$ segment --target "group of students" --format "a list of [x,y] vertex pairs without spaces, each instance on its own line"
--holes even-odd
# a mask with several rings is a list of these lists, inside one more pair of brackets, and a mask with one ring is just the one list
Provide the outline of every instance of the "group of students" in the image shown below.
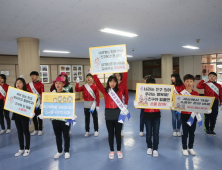
[[[216,122],[218,114],[218,109],[222,107],[222,88],[220,84],[216,83],[217,78],[217,74],[214,72],[209,72],[208,79],[202,80],[195,86],[199,89],[204,89],[204,96],[215,97],[215,99],[211,111],[205,114],[204,115],[204,129],[206,134],[210,136],[216,136],[215,129]],[[193,123],[191,126],[187,123],[192,113],[190,112],[183,111],[180,113],[179,111],[171,110],[172,114],[172,118],[173,134],[174,137],[178,136],[178,137],[182,136],[182,140],[183,156],[189,156],[189,152],[192,155],[196,155],[196,153],[193,149],[195,134],[197,119],[196,115]],[[160,110],[156,109],[141,109],[140,118],[140,131],[139,135],[143,137],[144,123],[146,127],[146,140],[148,149],[146,154],[153,154],[154,157],[158,157],[158,152],[157,152],[159,141],[160,116]],[[174,84],[174,94],[199,96],[199,93],[193,90],[195,77],[189,73],[183,77],[183,83],[179,74],[176,73],[171,75],[172,86]],[[147,75],[149,76],[144,77],[144,81],[149,84],[155,84],[155,79],[151,75]],[[138,103],[134,102],[134,106],[138,105]],[[182,124],[182,135],[180,130]],[[200,114],[198,118],[201,119]]]
[[[116,138],[117,150],[117,158],[123,158],[123,154],[121,151],[121,141],[123,124],[118,122],[118,120],[121,110],[113,99],[110,92],[114,92],[115,97],[121,99],[126,109],[127,107],[129,99],[127,85],[127,80],[128,73],[116,73],[110,76],[107,81],[106,86],[104,87],[97,76],[98,75],[86,74],[86,84],[80,87],[79,84],[79,78],[76,79],[75,92],[83,92],[85,120],[85,137],[90,136],[90,114],[92,114],[94,125],[94,135],[95,137],[99,135],[98,118],[98,114],[100,101],[99,96],[99,89],[104,96],[105,106],[105,117],[108,136],[108,141],[110,149],[109,158],[113,160],[115,156],[114,147],[114,138]],[[140,118],[140,131],[139,135],[143,136],[144,124],[146,128],[146,132],[147,154],[158,157],[159,134],[161,111],[158,109],[141,109]],[[190,127],[187,122],[191,114],[191,112],[182,111],[181,113],[172,110],[172,114],[173,136],[181,136],[180,129],[182,123],[182,141],[183,155],[188,156],[190,154],[194,155],[196,154],[193,148],[196,125],[197,120],[195,116],[194,122]],[[218,107],[219,101],[222,101],[222,90],[220,85],[216,83],[217,73],[212,72],[208,75],[209,80],[203,80],[198,83],[197,88],[204,89],[205,96],[216,97],[210,114],[205,114],[205,130],[208,135],[216,135],[214,130],[218,113]],[[39,95],[38,96],[35,113],[33,120],[35,130],[30,134],[42,136],[42,119],[38,118],[41,111],[41,98],[44,91],[44,86],[38,79],[39,74],[35,70],[29,74],[33,82],[26,84],[25,80],[21,77],[16,80],[14,87],[26,91]],[[71,126],[66,124],[67,119],[51,119],[56,140],[57,148],[58,151],[53,158],[57,159],[63,154],[62,141],[62,135],[64,139],[64,150],[66,160],[70,157],[69,149],[70,145],[70,130]],[[14,156],[28,156],[30,152],[30,147],[29,118],[18,114],[14,113],[11,119],[15,120],[15,124],[18,132],[18,137],[20,146],[20,150]],[[9,112],[3,109],[8,87],[6,83],[6,76],[2,74],[0,76],[0,117],[1,129],[0,134],[6,133],[10,133],[10,119]],[[172,74],[171,79],[175,88],[173,93],[183,95],[184,93],[192,95],[199,95],[193,88],[195,79],[193,75],[188,74],[184,76],[183,81],[180,78],[179,74]],[[72,93],[73,89],[68,80],[68,77],[66,73],[61,73],[56,79],[50,89],[51,92],[58,93]],[[149,84],[155,84],[156,82],[152,76],[145,76],[144,81]],[[4,121],[4,114],[7,122],[7,130],[5,130]],[[212,90],[212,85],[214,85],[218,91]],[[134,106],[138,106],[138,103],[134,102]],[[189,141],[187,145],[188,135],[189,137]],[[93,82],[94,79],[95,85]]]

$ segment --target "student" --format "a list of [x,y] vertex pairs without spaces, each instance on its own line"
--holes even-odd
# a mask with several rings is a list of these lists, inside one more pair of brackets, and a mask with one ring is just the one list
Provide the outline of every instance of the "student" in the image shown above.
[[[125,105],[126,109],[127,108],[129,99],[128,90],[128,88],[127,85],[123,93],[123,99],[122,100]],[[118,83],[118,85],[120,85],[122,78],[122,73],[115,73],[114,76],[116,76]],[[121,130],[121,137],[124,137],[123,130]],[[123,126],[122,127],[123,129]]]
[[[146,138],[147,148],[148,146],[147,154],[152,155],[154,156],[152,157],[158,157],[158,154],[159,156],[157,149],[158,151],[159,140],[159,136],[160,120],[161,114],[159,109],[144,109],[144,121],[146,128]],[[146,83],[151,84],[155,84],[156,82],[154,78],[150,77],[146,80]],[[136,106],[139,104],[135,102],[134,101],[134,106]],[[153,137],[153,142],[152,140]]]
[[42,94],[44,91],[44,86],[41,82],[41,81],[38,80],[39,74],[38,72],[34,71],[33,70],[30,74],[30,75],[32,82],[30,82],[27,86],[28,91],[37,95],[38,95],[38,97],[36,105],[35,116],[34,115],[33,120],[35,131],[31,133],[32,136],[38,134],[38,136],[41,136],[42,134],[42,128],[43,120],[38,117],[41,113],[41,100]]
[[[173,132],[173,136],[176,137],[176,136],[180,137],[181,135],[180,131],[181,125],[181,118],[179,112],[172,110],[171,109],[172,115],[172,120]],[[184,91],[185,87],[181,79],[179,74],[177,73],[175,73],[171,75],[172,86],[173,84],[175,88],[174,89],[174,94],[179,94],[183,89]]]
[[[62,135],[64,139],[64,145],[65,159],[71,158],[70,157],[69,149],[70,147],[70,142],[69,129],[70,129],[69,125],[66,125],[66,119],[52,119],[51,118],[52,122],[54,133],[56,137],[56,141],[58,153],[53,157],[56,159],[57,159],[63,154],[62,141]],[[60,76],[58,76],[54,82],[56,89],[56,93],[66,93],[66,92],[63,88],[66,83],[64,79]]]
[[[27,117],[23,116],[19,114],[13,113],[12,120],[14,120],[17,129],[19,142],[20,146],[20,150],[14,155],[17,157],[23,154],[24,157],[28,156],[30,153],[30,139],[29,124],[29,120],[31,120]],[[18,78],[15,83],[14,87],[24,91],[28,91],[27,89],[25,80],[22,78]],[[24,143],[24,136],[25,138],[25,146]]]
[[[144,109],[141,109],[140,114],[140,131],[139,136],[141,136],[141,137],[145,134],[143,134],[145,122],[144,124]],[[150,75],[146,75],[144,78],[144,82],[145,84],[147,79],[153,77]]]
[[126,87],[128,73],[126,71],[123,75],[122,81],[118,87],[118,82],[116,77],[112,75],[108,78],[107,84],[105,88],[104,87],[101,83],[97,76],[98,75],[93,75],[93,78],[97,86],[104,96],[105,104],[105,117],[108,134],[108,139],[110,148],[109,159],[114,159],[114,134],[115,134],[117,146],[117,154],[118,158],[123,158],[123,154],[121,151],[121,137],[122,123],[119,123],[118,120],[121,110],[119,108],[112,98],[111,98],[109,94],[110,90],[115,92],[117,98],[118,96],[121,101],[122,99],[122,95]]
[[[5,130],[7,135],[8,134],[11,132],[11,127],[10,112],[6,110],[4,110],[4,106],[6,95],[8,90],[8,86],[10,85],[6,84],[6,76],[4,74],[0,74],[0,121],[1,129],[0,134],[1,134],[5,133]],[[5,128],[4,117],[5,117],[7,125],[7,129],[6,131]]]
[[[196,155],[196,153],[193,149],[194,140],[195,136],[196,124],[197,122],[196,115],[193,123],[190,127],[187,123],[188,119],[189,120],[191,113],[192,112],[189,112],[181,111],[181,115],[182,129],[183,132],[182,139],[183,155],[185,156],[189,156],[188,150],[189,151],[191,155]],[[183,77],[184,81],[185,89],[181,92],[179,93],[183,94],[183,92],[187,92],[191,95],[199,96],[198,92],[197,92],[192,89],[194,84],[194,81],[195,79],[193,75],[188,74]],[[187,146],[187,144],[188,134],[189,136],[189,142]]]
[[218,107],[220,102],[220,108],[222,105],[222,89],[220,84],[216,83],[217,75],[215,72],[210,72],[208,75],[208,79],[206,80],[202,80],[198,83],[196,87],[199,89],[204,89],[204,96],[206,96],[215,97],[214,104],[213,102],[212,110],[211,114],[204,114],[204,119],[205,131],[207,135],[216,136],[216,134],[214,131],[218,114]]
[[99,129],[98,124],[98,115],[100,99],[99,96],[99,91],[96,85],[94,84],[93,83],[93,77],[90,73],[86,75],[86,84],[80,87],[79,86],[79,78],[76,79],[76,83],[75,90],[77,92],[83,92],[84,104],[85,122],[85,130],[86,132],[84,136],[87,137],[90,135],[90,114],[92,113],[93,120],[94,126],[94,136],[96,137],[99,135],[98,130]]

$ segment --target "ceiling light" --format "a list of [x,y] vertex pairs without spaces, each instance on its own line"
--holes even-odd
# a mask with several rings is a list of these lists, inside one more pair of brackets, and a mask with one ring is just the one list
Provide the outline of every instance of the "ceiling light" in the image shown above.
[[125,36],[130,37],[137,37],[138,35],[132,33],[126,32],[121,31],[107,28],[103,28],[105,29],[102,29],[99,31],[104,32],[114,34]]
[[195,49],[199,49],[199,47],[191,46],[187,45],[185,46],[181,46],[184,48]]
[[127,57],[134,57],[131,55],[127,55]]
[[49,50],[45,50],[42,52],[53,53],[71,53],[68,51],[55,51]]

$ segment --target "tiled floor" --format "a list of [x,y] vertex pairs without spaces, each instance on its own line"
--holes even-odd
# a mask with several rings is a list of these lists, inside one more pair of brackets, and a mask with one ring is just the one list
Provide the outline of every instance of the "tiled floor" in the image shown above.
[[[139,118],[140,110],[133,107],[134,93],[130,92],[129,108],[131,115],[131,119],[124,124],[124,133],[125,137],[122,140],[122,150],[125,158],[119,160],[116,156],[113,161],[108,159],[109,147],[107,137],[107,132],[104,119],[104,100],[101,100],[101,104],[99,114],[99,124],[100,128],[98,137],[91,136],[87,138],[84,137],[84,123],[83,102],[76,103],[76,115],[78,116],[77,123],[72,129],[70,152],[72,156],[66,161],[63,156],[56,160],[53,159],[54,154],[57,152],[55,138],[50,120],[44,120],[44,133],[41,137],[37,136],[31,137],[31,152],[29,157],[13,157],[19,148],[16,129],[15,128],[14,122],[12,122],[12,130],[11,134],[6,134],[0,135],[0,170],[29,170],[27,169],[35,170],[42,169],[46,170],[50,169],[55,170],[59,169],[62,170],[70,169],[77,170],[107,170],[111,169],[132,170],[150,169],[157,170],[190,170],[194,169],[209,170],[221,170],[222,164],[221,157],[222,159],[222,124],[221,115],[219,115],[216,127],[217,137],[210,137],[205,134],[203,128],[197,127],[195,141],[194,149],[198,154],[195,156],[184,157],[182,154],[181,143],[181,137],[172,137],[171,112],[169,111],[162,111],[160,130],[159,158],[155,158],[146,154],[146,146],[145,137],[139,137]],[[91,123],[91,131],[93,134],[93,127]]]

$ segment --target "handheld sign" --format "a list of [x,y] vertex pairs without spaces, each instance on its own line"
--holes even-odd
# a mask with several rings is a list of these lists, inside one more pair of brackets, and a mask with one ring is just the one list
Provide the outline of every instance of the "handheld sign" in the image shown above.
[[5,103],[4,109],[12,112],[15,113],[31,118],[33,117],[34,109],[35,109],[36,101],[38,96],[35,94],[31,93],[9,86]]
[[174,95],[173,98],[173,109],[171,110],[184,111],[191,112],[204,113],[208,114],[208,111],[210,111],[212,107],[215,97],[198,96],[188,95]]
[[42,92],[42,107],[41,114],[43,118],[47,118],[64,119],[72,119],[75,114],[75,93],[48,93],[44,92],[43,94]]
[[103,74],[116,72],[120,73],[123,72],[127,72],[127,64],[126,49],[126,45],[124,44],[122,45],[115,45],[109,46],[93,47],[89,48],[90,61],[90,65],[92,73],[93,74]]
[[137,83],[136,89],[136,93],[135,100],[138,104],[138,105],[134,107],[138,108],[142,108],[147,109],[145,108],[155,109],[170,110],[171,108],[171,104],[174,88],[174,86],[172,85],[151,84],[139,83]]

